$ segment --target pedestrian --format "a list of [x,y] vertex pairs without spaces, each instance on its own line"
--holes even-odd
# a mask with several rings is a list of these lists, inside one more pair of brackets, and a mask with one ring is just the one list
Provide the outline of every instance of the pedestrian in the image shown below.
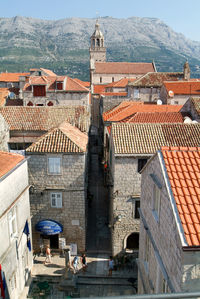
[[48,244],[46,247],[46,257],[44,263],[45,265],[47,261],[47,259],[50,264],[51,262],[51,252],[50,247]]
[[82,254],[82,256],[81,260],[83,272],[86,272],[87,266],[86,255],[84,254]]
[[74,271],[75,274],[78,270],[78,256],[76,255],[73,260],[72,264]]
[[108,263],[108,270],[109,268],[108,276],[112,276],[112,272],[114,268],[114,261],[111,255]]

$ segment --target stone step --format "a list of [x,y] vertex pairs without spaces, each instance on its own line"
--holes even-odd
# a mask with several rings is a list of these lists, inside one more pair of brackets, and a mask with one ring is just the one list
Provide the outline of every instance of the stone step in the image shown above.
[[109,276],[102,278],[104,277],[99,277],[95,276],[97,277],[77,277],[77,284],[80,285],[110,285],[127,286],[133,286],[134,284],[134,280],[136,283],[136,278],[135,280],[125,279],[126,278],[108,277]]

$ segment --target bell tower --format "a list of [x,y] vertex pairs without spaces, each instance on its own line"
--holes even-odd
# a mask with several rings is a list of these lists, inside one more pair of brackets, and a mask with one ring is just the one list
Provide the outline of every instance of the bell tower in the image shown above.
[[106,60],[106,49],[104,46],[104,37],[102,33],[99,28],[100,26],[97,19],[95,26],[95,30],[90,39],[91,39],[90,50],[89,48],[90,56],[90,69],[95,63],[96,62],[105,62]]

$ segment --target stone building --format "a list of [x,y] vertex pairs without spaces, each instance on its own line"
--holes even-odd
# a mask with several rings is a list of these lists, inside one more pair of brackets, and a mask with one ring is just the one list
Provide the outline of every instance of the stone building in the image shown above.
[[199,211],[200,197],[200,184],[199,180],[200,164],[200,148],[190,147],[179,147],[163,147],[157,153],[146,165],[142,171],[141,196],[140,214],[141,218],[140,235],[139,262],[138,260],[139,272],[138,291],[140,294],[147,293],[157,293],[192,292],[199,291],[199,284],[200,274],[199,267],[200,253],[199,249],[200,243],[200,215]]
[[[76,243],[79,252],[85,250],[86,227],[85,206],[85,198],[87,187],[87,150],[88,136],[77,128],[65,122],[51,130],[26,149],[26,154],[29,158],[28,162],[29,172],[29,181],[32,186],[32,190],[30,197],[33,230],[33,245],[36,250],[46,242],[50,242],[50,247],[54,249],[59,249],[63,239],[66,244]],[[46,230],[45,226],[47,225],[46,220],[51,221],[50,225],[58,227],[55,231]]]
[[138,208],[140,204],[141,186],[141,176],[140,172],[149,158],[162,146],[198,146],[200,141],[200,125],[196,124],[170,123],[166,124],[152,123],[112,123],[112,127],[108,130],[110,134],[106,140],[105,158],[107,166],[106,171],[106,182],[110,189],[110,200],[111,204],[110,217],[110,226],[112,229],[112,248],[113,256],[127,249],[138,250],[139,242],[139,228],[140,222],[138,212]]
[[9,134],[9,127],[7,123],[1,114],[0,115],[0,151],[8,151]]
[[164,82],[160,93],[160,98],[164,104],[170,104],[174,105],[175,104],[184,105],[190,97],[196,97],[200,95],[200,83],[198,80],[193,79],[186,81],[175,81]]
[[150,72],[141,77],[133,82],[128,83],[127,90],[128,88],[128,97],[130,97],[135,100],[140,100],[145,102],[156,103],[160,98],[160,92],[164,81],[174,81],[183,80],[184,76],[184,72],[154,72],[152,73]]
[[189,113],[192,120],[195,121],[200,122],[200,97],[190,97],[183,106],[181,110],[181,112],[185,113]]
[[156,70],[154,63],[146,63],[140,62],[142,63],[120,62],[106,62],[106,50],[104,42],[104,36],[100,29],[98,21],[95,26],[95,30],[91,37],[91,43],[89,51],[90,51],[90,73],[91,91],[93,94],[93,84],[105,84],[114,82],[119,80],[123,78],[137,78],[149,72],[155,72]]
[[28,73],[9,73],[5,72],[7,73],[1,73],[0,76],[0,88],[6,88],[9,90],[10,94],[11,97],[14,98],[16,97],[17,98],[19,97],[20,87],[20,77],[28,76],[30,74]]
[[[78,128],[83,132],[88,133],[90,124],[90,114],[86,107],[82,106],[48,107],[19,107],[13,106],[11,107],[4,107],[0,108],[0,117],[7,123],[9,127],[9,131],[4,139],[8,144],[9,150],[24,150],[34,142],[42,135],[49,131],[51,128],[56,127],[62,122],[67,121]],[[5,135],[5,131],[3,126],[3,134],[1,138]]]
[[3,298],[8,298],[13,299],[20,298],[24,290],[25,285],[29,278],[32,266],[31,235],[31,220],[30,215],[29,192],[27,161],[23,156],[16,154],[5,152],[0,152],[0,245],[0,263],[1,269],[4,275],[4,285],[3,290],[5,297],[1,294]]
[[35,75],[31,74],[31,75],[24,79],[24,84],[22,92],[23,104],[25,106],[55,106],[59,105],[61,106],[72,105],[76,106],[81,105],[86,106],[89,110],[90,102],[90,93],[89,89],[76,80],[72,79],[68,76],[44,75]]

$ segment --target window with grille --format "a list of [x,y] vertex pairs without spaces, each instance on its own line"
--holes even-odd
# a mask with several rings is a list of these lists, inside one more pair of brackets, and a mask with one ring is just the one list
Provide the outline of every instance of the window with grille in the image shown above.
[[60,192],[52,192],[50,196],[51,196],[51,207],[58,208],[62,208],[62,193]]
[[17,230],[16,215],[16,211],[14,207],[9,213],[8,216],[9,230],[11,239],[13,239],[17,234]]

